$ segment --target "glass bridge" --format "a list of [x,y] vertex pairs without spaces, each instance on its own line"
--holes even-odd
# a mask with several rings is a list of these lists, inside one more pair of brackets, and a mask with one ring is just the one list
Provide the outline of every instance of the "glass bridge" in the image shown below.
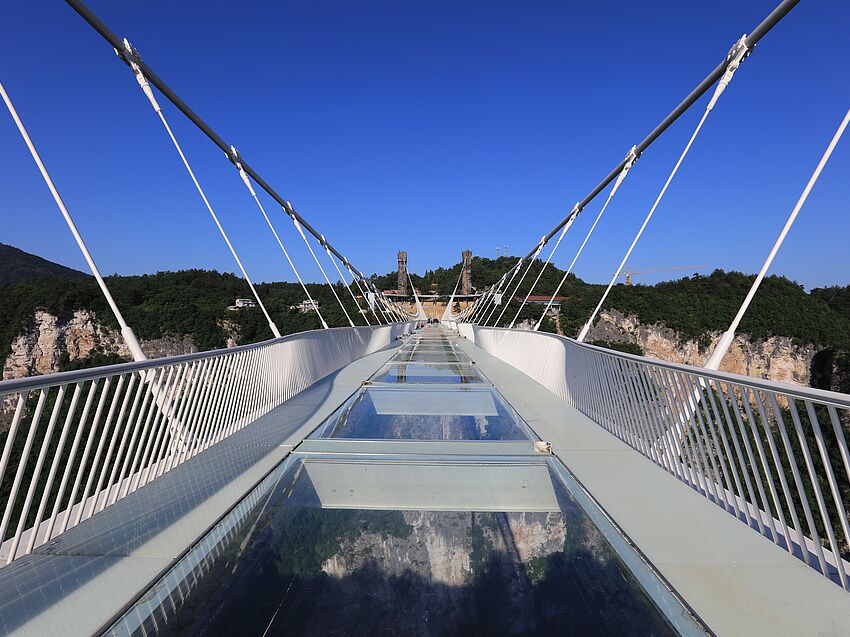
[[110,634],[211,635],[501,635],[673,635],[673,630],[559,477],[564,469],[446,329],[431,327],[414,336],[316,429],[113,626]]

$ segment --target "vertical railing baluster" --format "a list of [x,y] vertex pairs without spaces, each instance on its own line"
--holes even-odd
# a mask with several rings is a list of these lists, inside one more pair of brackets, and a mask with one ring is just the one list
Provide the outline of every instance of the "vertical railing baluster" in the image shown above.
[[[776,449],[775,440],[770,428],[770,423],[768,419],[761,399],[759,390],[753,388],[752,393],[758,412],[774,465],[777,472],[784,495],[790,506],[790,497],[783,467]],[[775,487],[775,481],[772,477],[768,477],[772,486],[772,490],[778,517],[781,525],[783,537],[790,551],[791,540],[781,501],[778,497]]]
[[[0,526],[0,544],[4,543],[17,499],[17,495],[22,483],[26,468],[48,394],[49,389],[41,389],[37,403],[30,425],[8,498]],[[14,550],[7,557],[7,563],[14,558]]]
[[[65,466],[58,493],[53,507],[45,536],[45,541],[49,541],[53,536],[53,532],[62,504],[66,488],[72,472],[75,466],[76,455],[84,432],[92,404],[96,395],[100,379],[95,379],[89,382],[89,388],[83,410],[79,420],[74,438]],[[63,520],[67,523],[71,514],[72,500],[68,505]]]
[[[799,474],[795,476],[796,460],[787,433],[784,420],[778,403],[775,394],[771,393],[770,397],[779,432],[792,474],[795,478],[795,485],[798,490],[802,487],[801,481],[797,479]],[[797,538],[805,562],[809,564],[809,558],[798,515],[784,473],[784,468],[779,473],[783,489]],[[793,553],[793,546],[788,536],[787,539],[788,550]]]
[[[822,431],[814,407],[810,401],[806,399],[805,404],[809,419],[815,438],[815,442],[820,454],[826,475],[827,482],[832,493],[838,516],[847,541],[850,546],[850,531],[847,527],[847,515],[839,494],[832,466],[823,440]],[[841,584],[844,588],[848,590],[848,579],[844,567],[840,549],[826,503],[820,485],[816,480],[816,470],[812,478],[814,491],[835,562]],[[814,472],[814,462],[810,457],[806,457],[807,467],[810,462]]]
[[[745,521],[749,524],[750,513],[748,509],[747,497],[742,487],[740,476],[736,463],[736,459],[731,450],[726,432],[728,428],[731,435],[735,436],[727,410],[724,396],[716,384],[712,384],[711,379],[706,379],[706,391],[723,446],[725,458],[728,462],[734,482],[733,495],[733,502],[735,506],[736,516],[740,518],[741,512],[738,503],[739,497],[747,509],[744,513]],[[723,403],[724,413],[722,417],[717,407],[718,401]],[[740,452],[738,448],[738,456],[740,459]]]
[[49,471],[45,487],[42,493],[42,497],[38,507],[31,533],[25,549],[26,554],[31,553],[38,539],[39,530],[50,496],[63,451],[82,389],[82,385],[78,383],[75,387],[64,423],[61,430],[59,439]]
[[7,563],[15,559],[23,534],[27,527],[27,520],[32,503],[38,490],[38,484],[40,476],[48,451],[54,430],[60,413],[67,387],[65,384],[58,387],[57,393],[42,443],[24,500],[13,541],[7,559]]

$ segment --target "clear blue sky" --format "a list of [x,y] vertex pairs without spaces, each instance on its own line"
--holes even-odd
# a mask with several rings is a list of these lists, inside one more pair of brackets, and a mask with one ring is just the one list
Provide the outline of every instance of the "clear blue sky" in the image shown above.
[[[770,12],[777,0],[690,2],[267,2],[179,1],[112,2],[91,0],[90,6],[120,35],[128,37],[151,66],[365,273],[392,271],[397,249],[407,249],[412,271],[457,263],[462,249],[493,257],[499,244],[523,253],[608,171],[723,57],[732,43]],[[192,267],[234,270],[234,264],[134,78],[99,36],[60,0],[34,0],[4,6],[0,46],[0,73],[103,271],[131,274]],[[635,269],[701,265],[754,272],[758,268],[850,101],[850,3],[843,0],[803,0],[744,63],[711,118],[629,264]],[[843,140],[773,267],[808,287],[849,283],[850,138]],[[6,111],[0,112],[0,241],[81,269],[85,266]],[[235,172],[223,155],[172,108],[166,108],[174,128],[255,280],[293,279]],[[656,143],[636,165],[577,267],[578,275],[596,282],[610,276],[700,115],[694,109]],[[556,263],[567,264],[602,201],[588,207],[562,245]],[[289,223],[269,200],[279,227],[310,280],[319,277]]]

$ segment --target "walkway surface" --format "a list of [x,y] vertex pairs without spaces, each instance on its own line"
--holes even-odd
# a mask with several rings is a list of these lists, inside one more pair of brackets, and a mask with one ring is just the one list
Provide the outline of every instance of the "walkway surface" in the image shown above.
[[173,564],[175,560],[291,452],[292,448],[339,406],[394,354],[398,344],[356,361],[321,380],[250,425],[155,480],[0,571],[0,633],[34,635],[90,635],[101,629]]
[[[309,493],[310,506],[323,510],[408,511],[436,525],[439,511],[472,512],[498,512],[498,530],[510,548],[511,582],[533,601],[536,590],[527,548],[515,536],[517,524],[549,515],[548,528],[564,528],[567,539],[591,522],[575,505],[579,502],[596,522],[607,516],[642,553],[664,586],[670,586],[710,630],[720,635],[845,635],[850,633],[850,598],[846,593],[678,481],[521,372],[443,328],[429,328],[403,343],[364,358],[321,380],[254,423],[2,570],[0,581],[0,633],[86,635],[104,629],[179,561],[187,550],[285,460],[300,463],[292,484],[254,525],[259,529],[278,523],[292,493]],[[635,592],[631,576],[586,565],[579,581],[560,580],[567,606],[577,606],[568,595],[578,590],[579,599],[599,599],[616,588],[617,614],[611,614],[610,600],[598,608],[578,608],[574,621],[632,622],[664,635],[660,615]],[[261,542],[240,547],[246,569],[267,559]],[[614,563],[612,549],[600,536],[593,548],[604,564]],[[245,608],[222,605],[214,610],[219,618],[245,613]],[[180,620],[203,633],[206,613]],[[234,598],[259,600],[260,592],[240,590]],[[615,548],[629,543],[601,530]],[[237,582],[221,581],[222,590],[250,581],[243,576]],[[555,557],[569,545],[548,542]],[[473,558],[452,547],[458,564]],[[656,595],[648,592],[663,608],[670,600]],[[196,612],[205,607],[200,602],[186,605]],[[451,518],[453,527],[468,518]],[[473,536],[459,534],[461,545]],[[669,618],[680,611],[665,608]],[[601,589],[591,590],[598,576]],[[625,564],[636,562],[620,553]],[[642,583],[647,573],[634,573]]]
[[850,595],[840,588],[670,475],[526,375],[466,340],[462,346],[539,437],[551,443],[553,451],[699,616],[717,635],[834,636],[850,634]]

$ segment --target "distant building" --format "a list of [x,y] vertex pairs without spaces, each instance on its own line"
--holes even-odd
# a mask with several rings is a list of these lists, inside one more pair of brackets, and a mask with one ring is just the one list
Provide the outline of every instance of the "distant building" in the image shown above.
[[[540,305],[547,305],[552,297],[548,295],[531,295],[526,302]],[[549,309],[550,313],[556,314],[559,312],[561,304],[568,297],[564,296],[555,296]],[[524,298],[516,298],[516,300],[521,303]]]
[[316,301],[304,300],[296,305],[290,306],[290,309],[297,310],[304,313],[307,313],[311,311],[318,311],[319,303]]
[[257,306],[255,300],[247,298],[236,298],[233,306],[228,306],[227,310],[238,310],[246,308],[253,308]]

